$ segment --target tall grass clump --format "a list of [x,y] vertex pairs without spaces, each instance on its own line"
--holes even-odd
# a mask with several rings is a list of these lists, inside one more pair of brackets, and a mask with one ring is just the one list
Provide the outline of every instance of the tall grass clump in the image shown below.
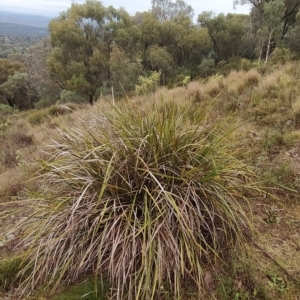
[[180,299],[186,282],[193,283],[201,295],[203,289],[205,268],[213,270],[217,260],[228,257],[229,251],[236,251],[243,241],[243,230],[250,227],[239,201],[245,201],[245,193],[256,189],[251,180],[253,173],[234,156],[233,144],[229,136],[222,134],[226,121],[211,120],[203,107],[192,105],[180,105],[172,103],[152,104],[150,111],[128,103],[100,110],[93,115],[93,126],[64,128],[61,132],[61,139],[56,141],[48,150],[40,172],[34,180],[39,188],[28,201],[32,212],[16,228],[22,228],[21,246],[27,247],[27,262],[22,271],[33,268],[30,276],[24,279],[21,287],[23,294],[42,287],[53,293],[61,285],[74,282],[86,274],[91,274],[110,282],[113,299],[158,299],[165,289],[173,292],[175,299]]

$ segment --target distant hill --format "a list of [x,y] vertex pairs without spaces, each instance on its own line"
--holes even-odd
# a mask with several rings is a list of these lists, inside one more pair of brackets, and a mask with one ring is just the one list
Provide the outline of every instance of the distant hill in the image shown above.
[[41,37],[46,37],[50,34],[49,33],[48,29],[44,27],[38,27],[23,25],[19,24],[5,23],[0,22],[0,36],[4,36],[17,37],[21,36],[24,37],[36,38]]
[[36,27],[48,27],[49,21],[50,23],[51,18],[43,16],[23,14],[11,12],[0,11],[0,22],[3,23],[7,23],[18,24]]

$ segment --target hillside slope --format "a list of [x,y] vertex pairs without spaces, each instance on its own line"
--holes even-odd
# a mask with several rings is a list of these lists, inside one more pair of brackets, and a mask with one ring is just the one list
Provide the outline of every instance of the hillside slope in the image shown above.
[[12,12],[0,11],[0,22],[5,23],[19,24],[24,25],[38,27],[44,27],[44,28],[48,27],[48,23],[50,22],[51,18],[46,17],[37,15],[33,15],[16,13]]
[[9,23],[4,23],[0,22],[0,36],[19,37],[21,36],[26,37],[34,38],[43,37],[47,37],[49,34],[48,29],[44,27],[37,27],[26,25],[17,24]]
[[[241,299],[254,300],[285,299],[298,300],[300,285],[300,206],[299,202],[300,147],[300,62],[293,62],[282,66],[278,65],[249,71],[233,71],[227,76],[217,76],[204,80],[191,82],[185,87],[179,87],[169,90],[165,87],[160,88],[152,96],[138,96],[126,101],[143,110],[145,117],[152,112],[152,102],[184,104],[194,107],[210,108],[206,126],[213,128],[216,122],[224,121],[224,132],[233,125],[235,129],[230,137],[232,144],[230,148],[235,155],[252,169],[265,192],[254,197],[246,193],[247,201],[241,203],[241,208],[253,223],[253,234],[245,229],[245,247],[233,257],[224,255],[225,266],[215,265],[216,270],[204,271],[208,293],[200,299]],[[38,187],[34,181],[25,181],[36,174],[37,162],[42,159],[41,167],[46,170],[44,147],[50,144],[54,145],[51,149],[61,149],[66,152],[65,144],[54,143],[53,141],[60,141],[67,127],[76,129],[74,137],[68,139],[73,142],[78,135],[83,135],[81,129],[89,131],[105,124],[105,118],[100,112],[112,109],[110,98],[99,99],[94,107],[86,106],[79,107],[72,103],[68,110],[65,106],[55,106],[48,109],[8,115],[0,115],[2,152],[0,158],[0,198],[6,210],[13,209],[6,217],[0,214],[1,228],[4,233],[16,223],[19,215],[14,211],[20,206],[24,212],[22,205]],[[3,288],[3,295],[8,295],[6,283],[1,284],[1,278],[8,268],[3,262],[7,261],[11,267],[11,252],[17,244],[8,239],[16,237],[6,234],[0,236],[0,295]],[[181,300],[195,300],[200,298],[190,282],[186,286],[186,296]],[[162,284],[163,299],[170,299],[172,293]],[[86,138],[88,147],[95,147],[93,139]],[[94,167],[94,156],[90,159],[94,172],[99,172],[98,167]],[[94,155],[103,148],[99,146],[89,153]],[[92,291],[80,290],[77,298]],[[73,172],[66,166],[66,178]],[[74,143],[75,147],[82,151],[81,144]],[[232,180],[232,189],[239,181]],[[160,143],[160,139],[153,139],[153,143]],[[193,173],[188,165],[186,173]],[[126,105],[125,100],[115,105]],[[128,128],[135,126],[133,122],[128,124]],[[70,298],[57,296],[57,300]],[[77,176],[81,181],[84,172]],[[134,141],[131,135],[127,141]],[[9,274],[13,277],[15,268]],[[166,119],[166,124],[174,124]],[[113,137],[118,131],[112,131]],[[46,299],[54,299],[50,297],[42,296]],[[44,182],[45,187],[51,184]],[[52,206],[59,211],[60,207]],[[144,145],[144,139],[139,149]],[[239,180],[240,174],[235,175]]]

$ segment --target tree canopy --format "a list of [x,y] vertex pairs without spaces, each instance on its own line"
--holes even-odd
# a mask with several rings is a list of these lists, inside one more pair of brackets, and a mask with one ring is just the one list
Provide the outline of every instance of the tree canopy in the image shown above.
[[94,104],[93,103],[97,88],[106,80],[110,79],[109,62],[114,40],[117,35],[118,29],[126,27],[129,22],[129,15],[122,9],[118,10],[112,7],[104,7],[101,2],[93,0],[87,0],[85,4],[72,4],[71,8],[52,21],[49,26],[51,37],[51,42],[53,49],[48,60],[48,65],[51,76],[65,89],[72,90],[87,98],[90,104]]
[[[195,23],[193,8],[183,0],[151,0],[152,8],[145,12],[138,12],[132,17],[124,9],[104,6],[102,2],[95,0],[86,0],[84,4],[72,3],[71,7],[52,20],[49,26],[50,38],[21,53],[15,51],[5,59],[0,59],[0,86],[4,84],[0,93],[0,101],[14,106],[27,103],[29,108],[35,103],[36,99],[25,102],[16,100],[24,91],[24,87],[30,87],[41,101],[52,104],[58,100],[61,95],[73,95],[63,99],[84,99],[92,104],[99,95],[114,92],[118,97],[134,90],[141,77],[147,78],[156,71],[160,76],[159,83],[171,86],[181,85],[184,77],[191,78],[205,77],[219,70],[223,72],[231,68],[237,68],[239,61],[258,59],[258,65],[263,58],[266,64],[275,48],[300,53],[299,39],[300,23],[300,0],[233,0],[235,5],[252,5],[250,14],[216,14],[206,11],[199,14]],[[12,89],[20,80],[24,84],[23,89]]]

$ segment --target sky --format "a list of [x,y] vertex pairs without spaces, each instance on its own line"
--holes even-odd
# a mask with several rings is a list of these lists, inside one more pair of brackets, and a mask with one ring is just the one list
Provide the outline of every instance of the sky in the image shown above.
[[[0,11],[9,11],[39,15],[50,17],[56,17],[61,12],[66,10],[70,7],[72,2],[79,3],[84,3],[86,0],[14,0],[0,0]],[[212,11],[217,14],[220,13],[243,13],[248,14],[249,10],[249,6],[239,6],[234,11],[233,6],[233,0],[185,0],[186,3],[192,6],[195,12],[195,16],[204,11]],[[130,15],[134,15],[136,11],[148,11],[151,7],[151,0],[101,0],[105,7],[111,5],[116,8],[123,7]]]

